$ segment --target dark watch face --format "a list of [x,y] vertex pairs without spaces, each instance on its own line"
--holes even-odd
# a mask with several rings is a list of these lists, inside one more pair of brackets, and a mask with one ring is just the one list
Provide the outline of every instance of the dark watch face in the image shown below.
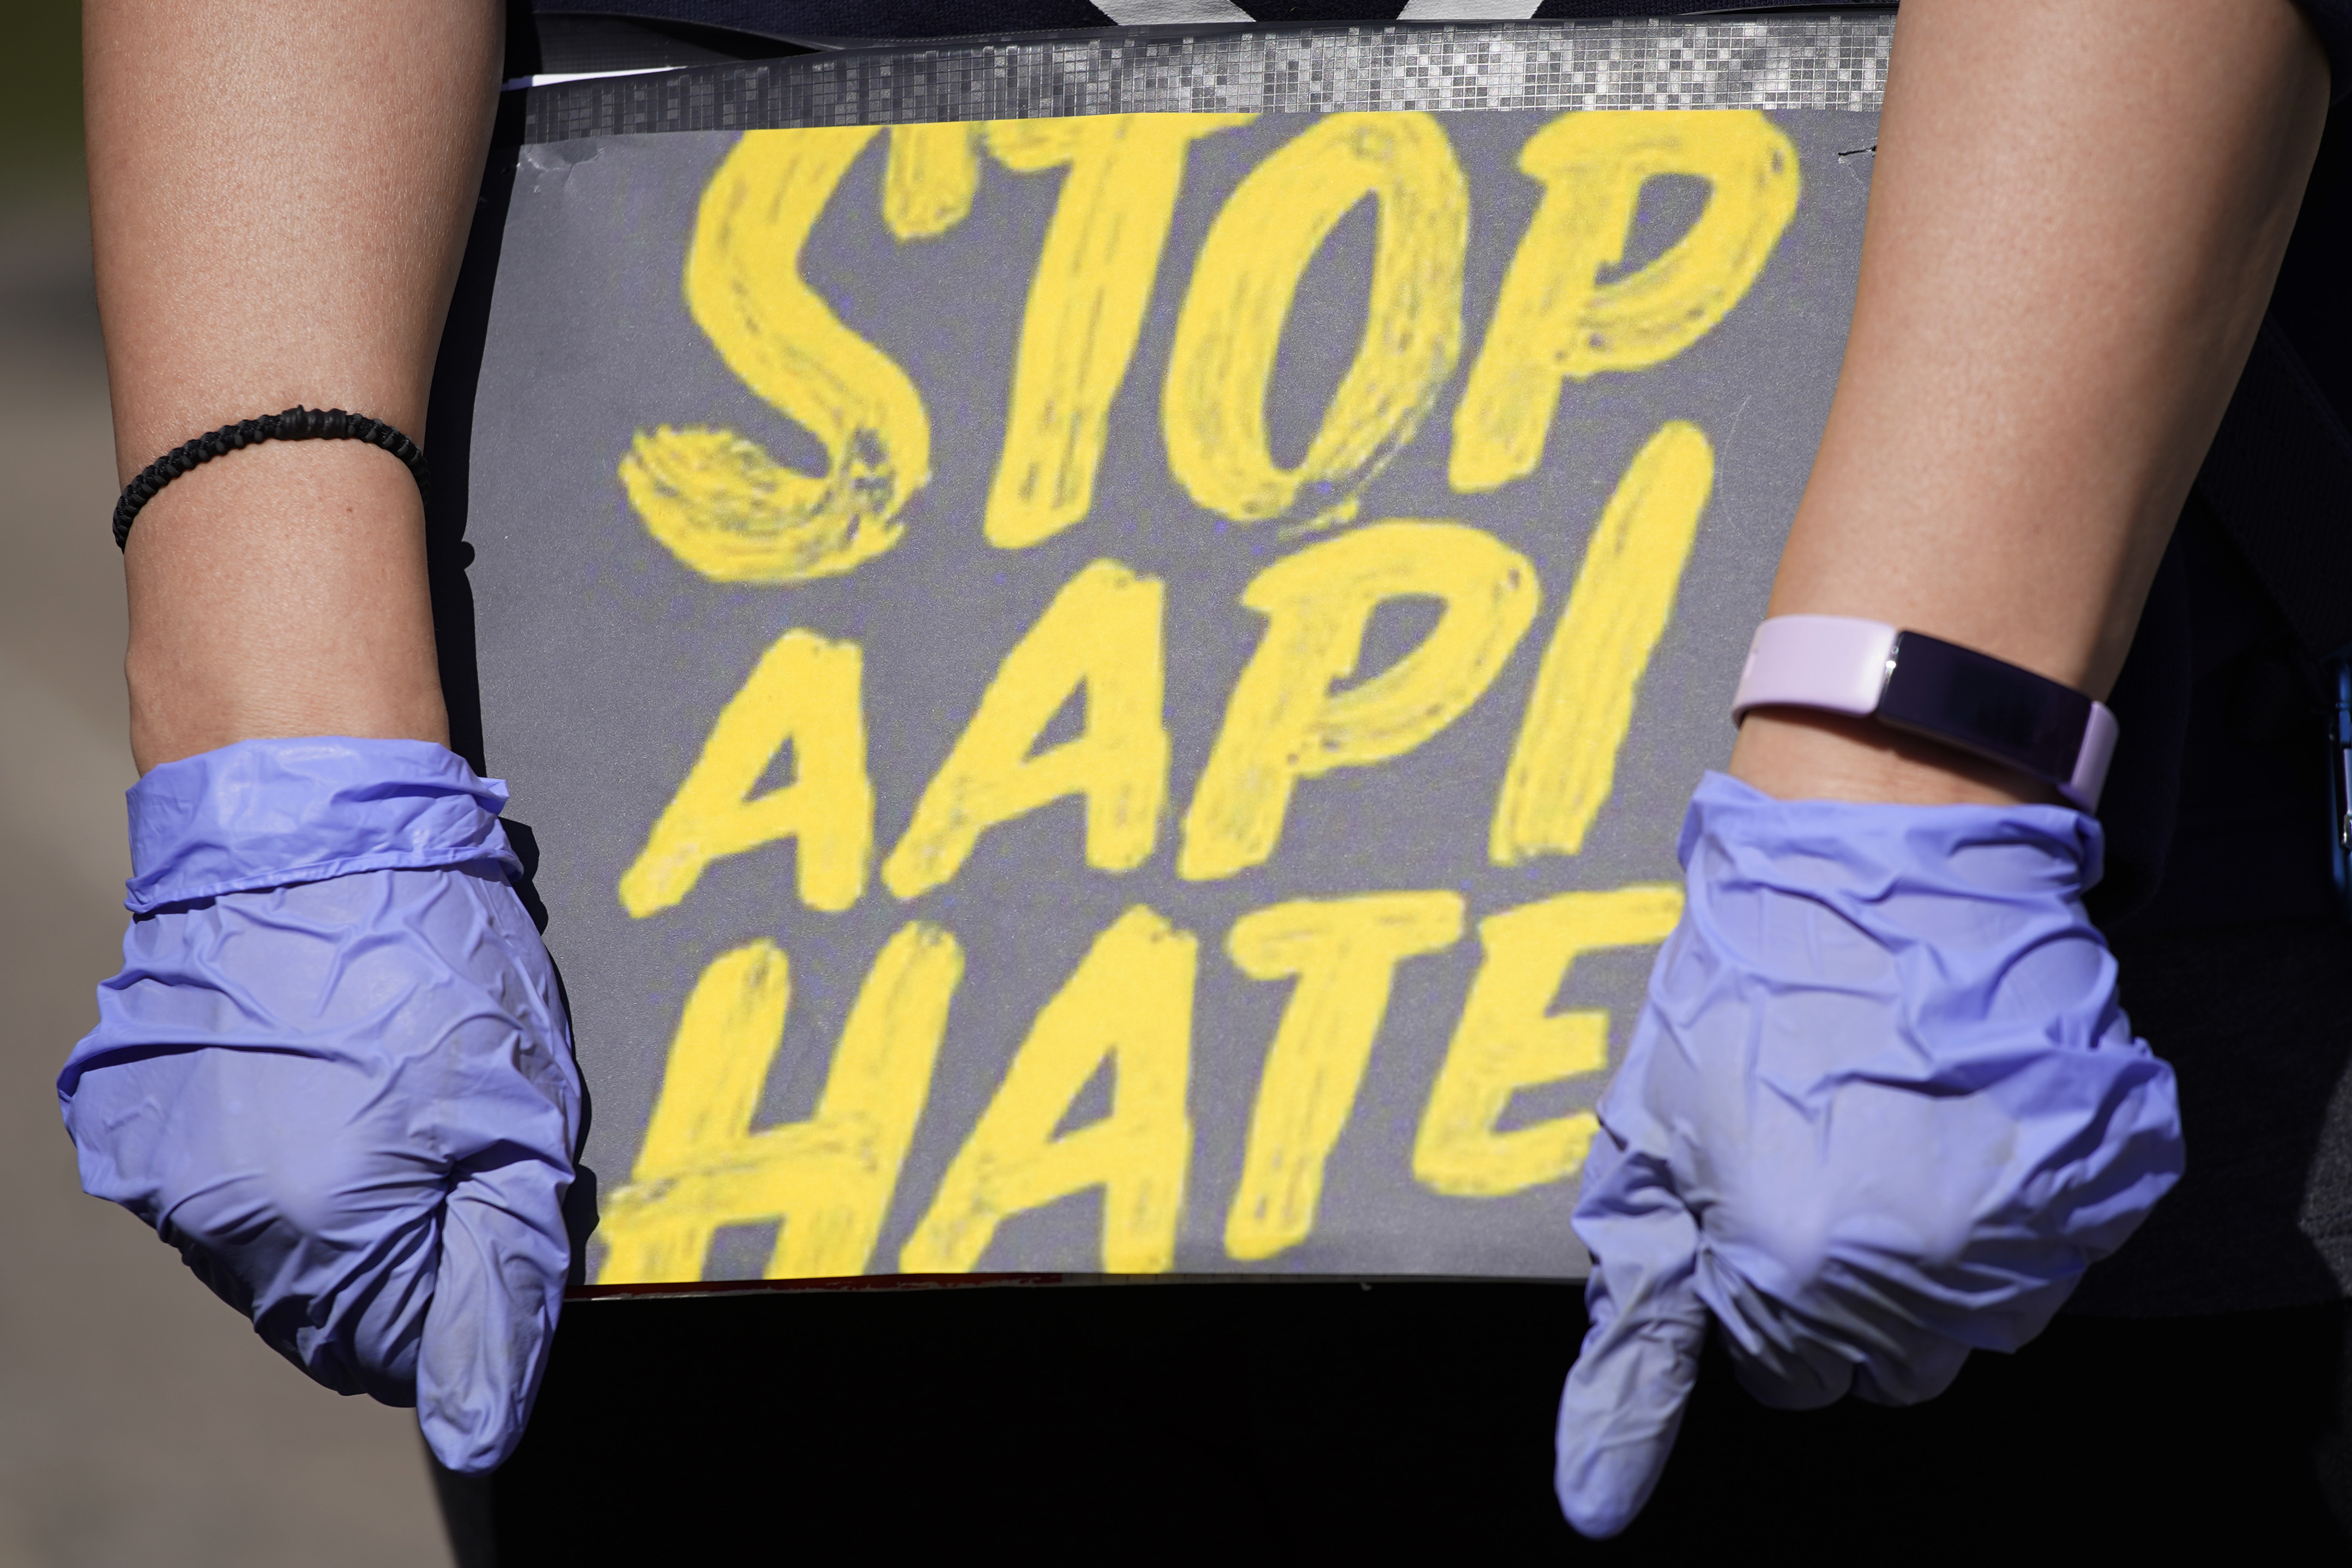
[[1983,654],[1915,631],[1900,633],[1890,658],[1891,670],[1875,715],[1881,721],[1942,740],[2059,784],[2072,778],[2093,705],[2085,694]]

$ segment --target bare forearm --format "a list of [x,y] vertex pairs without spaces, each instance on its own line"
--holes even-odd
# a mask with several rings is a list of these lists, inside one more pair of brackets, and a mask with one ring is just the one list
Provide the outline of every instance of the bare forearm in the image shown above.
[[[2248,351],[2294,221],[2326,108],[2327,68],[2289,0],[2186,0],[2093,5],[2035,0],[1906,0],[1898,26],[1853,332],[1830,424],[1776,581],[1771,613],[1843,614],[1916,626],[2103,696],[2123,662],[2150,577]],[[2040,798],[2035,785],[1926,743],[1895,742],[1868,727],[1775,712],[1750,716],[1733,770],[1774,795],[1907,800]]]
[[[204,430],[299,404],[364,412],[429,443],[424,419],[433,360],[478,179],[496,90],[499,13],[485,0],[329,0],[292,6],[246,0],[88,0],[85,21],[93,228],[122,477]],[[168,486],[142,513],[128,543],[133,748],[142,768],[250,736],[325,733],[446,740],[425,582],[421,504],[409,473],[390,455],[357,442],[268,443],[207,464]]]

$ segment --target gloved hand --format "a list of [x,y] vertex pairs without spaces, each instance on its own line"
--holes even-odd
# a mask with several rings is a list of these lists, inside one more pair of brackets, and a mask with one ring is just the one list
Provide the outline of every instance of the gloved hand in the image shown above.
[[120,1203],[157,1229],[214,1291],[250,1317],[264,1340],[327,1387],[417,1408],[425,1436],[444,1465],[468,1473],[495,1468],[519,1440],[544,1365],[571,1256],[560,1205],[572,1178],[582,1093],[554,975],[541,940],[508,879],[520,868],[497,818],[506,791],[436,744],[326,738],[243,742],[154,769],[129,793],[133,868],[122,971],[99,989],[100,1025],[73,1050],[58,1083],[86,1191]]
[[1596,1259],[1588,1291],[1591,1327],[1562,1394],[1555,1484],[1567,1519],[1587,1536],[1615,1535],[1640,1511],[1667,1460],[1712,1315],[1748,1391],[1769,1405],[1807,1409],[1852,1393],[1885,1404],[1910,1404],[1943,1391],[1972,1348],[2013,1351],[2042,1329],[2090,1263],[2120,1247],[2183,1168],[2172,1073],[2132,1033],[2116,1000],[2115,963],[2080,902],[2097,875],[2102,839],[2095,820],[2062,807],[1916,806],[1772,799],[1730,777],[1710,774],[1695,794],[1679,844],[1689,888],[1683,921],[1661,951],[1625,1060],[1605,1096],[1573,1226]]

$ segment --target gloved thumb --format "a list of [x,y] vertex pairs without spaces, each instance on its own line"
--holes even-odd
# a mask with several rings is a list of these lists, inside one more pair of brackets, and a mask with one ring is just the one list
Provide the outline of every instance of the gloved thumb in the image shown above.
[[568,1174],[526,1156],[506,1164],[461,1175],[443,1211],[438,1276],[425,1322],[417,1370],[417,1415],[425,1440],[441,1465],[459,1473],[478,1474],[497,1468],[520,1443],[544,1371],[559,1313],[571,1254],[560,1211]]
[[1602,1540],[1623,1531],[1645,1504],[1664,1471],[1696,1376],[1709,1317],[1693,1285],[1697,1234],[1692,1216],[1668,1194],[1653,1188],[1645,1212],[1601,1216],[1580,1209],[1578,1227],[1597,1254],[1588,1293],[1593,1322],[1563,1390],[1556,1436],[1555,1489],[1564,1515],[1583,1536]]

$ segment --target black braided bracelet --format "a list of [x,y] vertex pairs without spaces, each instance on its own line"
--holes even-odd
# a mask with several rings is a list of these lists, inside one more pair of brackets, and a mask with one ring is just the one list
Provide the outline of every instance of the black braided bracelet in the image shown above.
[[250,418],[192,439],[152,463],[123,489],[113,513],[113,537],[119,548],[123,547],[137,514],[165,485],[206,461],[261,442],[324,439],[362,440],[383,449],[407,465],[422,494],[429,495],[429,475],[424,453],[415,443],[388,424],[340,409],[312,410],[298,405],[278,414]]

